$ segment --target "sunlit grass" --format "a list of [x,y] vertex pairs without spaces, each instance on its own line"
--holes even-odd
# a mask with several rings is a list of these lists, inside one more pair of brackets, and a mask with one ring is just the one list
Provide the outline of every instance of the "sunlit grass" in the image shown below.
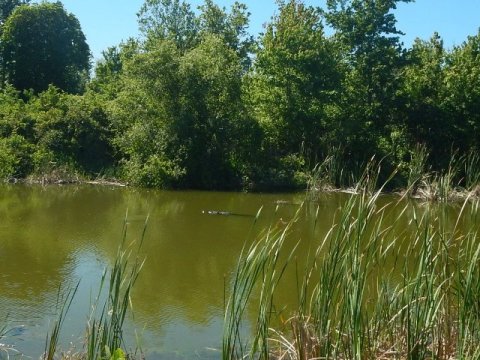
[[[275,294],[284,272],[293,270],[295,246],[286,246],[288,230],[295,224],[296,217],[281,231],[269,231],[242,253],[230,291],[229,305],[226,309],[226,330],[224,334],[223,359],[359,359],[477,359],[480,352],[480,244],[477,235],[479,202],[467,198],[452,228],[443,204],[427,203],[421,208],[402,201],[379,208],[377,204],[382,189],[374,191],[376,179],[374,171],[367,171],[357,187],[358,195],[352,195],[341,208],[329,232],[314,251],[311,263],[301,270],[298,293],[299,301],[287,321],[279,322],[273,309],[281,309],[283,304],[274,304]],[[392,206],[401,206],[398,217],[386,224],[385,213]],[[258,315],[255,321],[246,319],[245,310],[250,304]],[[407,227],[397,228],[396,224],[405,216],[409,217]],[[247,323],[253,335],[245,339]],[[460,231],[459,223],[466,223],[467,231]],[[260,291],[261,296],[253,296],[253,291]],[[453,179],[453,165],[451,173],[446,181]],[[279,258],[279,252],[287,252],[286,256]]]

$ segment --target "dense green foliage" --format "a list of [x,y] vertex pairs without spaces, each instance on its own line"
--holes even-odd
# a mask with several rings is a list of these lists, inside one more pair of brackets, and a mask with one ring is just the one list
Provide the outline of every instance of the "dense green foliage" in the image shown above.
[[63,90],[74,93],[81,92],[88,74],[90,53],[85,37],[76,18],[71,14],[66,13],[61,2],[55,3],[45,3],[20,6],[15,9],[2,26],[2,31],[0,41],[3,66],[2,71],[4,79],[20,90],[32,90],[36,93],[46,90],[51,83]]
[[95,98],[88,96],[68,95],[53,87],[27,101],[23,100],[18,92],[9,85],[0,96],[2,104],[0,108],[0,146],[2,150],[0,157],[0,173],[3,178],[22,178],[32,173],[41,174],[49,173],[56,169],[67,168],[74,170],[93,173],[102,169],[112,163],[112,149],[110,143],[110,132],[107,117],[102,107]]
[[[418,148],[430,156],[421,161],[423,171],[441,171],[449,168],[451,157],[464,158],[480,147],[480,33],[471,36],[459,46],[446,50],[438,33],[428,40],[417,39],[409,49],[401,43],[394,15],[397,4],[411,0],[338,1],[328,0],[324,9],[306,6],[299,0],[279,1],[277,13],[256,40],[248,34],[249,12],[244,5],[236,3],[229,9],[221,8],[211,0],[206,0],[196,11],[184,0],[146,0],[138,15],[142,38],[129,40],[105,51],[83,93],[88,67],[88,49],[79,25],[73,15],[66,15],[60,3],[31,5],[20,2],[2,2],[1,68],[4,79],[0,116],[1,178],[46,174],[60,167],[93,176],[107,172],[134,185],[161,187],[270,189],[304,187],[313,168],[321,162],[332,186],[346,186],[354,182],[360,170],[373,155],[382,160],[383,178],[398,168],[392,187],[408,186],[415,176]],[[57,26],[65,27],[72,49],[65,48],[59,53],[40,45],[39,38],[50,38],[49,32],[61,33]],[[30,54],[11,50],[24,48],[19,36],[31,38]],[[459,169],[453,183],[465,182],[466,170]],[[48,29],[38,15],[52,20]],[[325,26],[332,28],[332,35],[326,36]]]
[[265,33],[260,40],[260,46],[254,67],[247,78],[247,95],[250,100],[250,111],[257,119],[263,131],[263,147],[270,164],[270,178],[280,185],[286,185],[292,181],[291,175],[286,177],[281,173],[289,169],[301,170],[306,167],[314,165],[328,150],[331,140],[329,136],[331,127],[329,113],[332,109],[340,84],[340,76],[337,57],[334,51],[333,44],[325,38],[319,10],[294,2],[280,5],[280,12],[267,27]]
[[16,7],[29,2],[29,0],[0,0],[0,24],[3,25],[6,20],[11,14]]

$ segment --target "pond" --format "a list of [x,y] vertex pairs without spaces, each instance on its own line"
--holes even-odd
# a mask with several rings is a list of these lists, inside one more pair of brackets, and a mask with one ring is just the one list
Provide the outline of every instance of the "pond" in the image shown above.
[[[140,240],[147,217],[146,231],[141,253],[147,260],[133,292],[133,317],[129,317],[126,329],[129,346],[141,345],[147,359],[219,359],[220,353],[226,290],[244,244],[268,227],[280,227],[293,218],[301,206],[302,215],[291,235],[293,245],[300,241],[297,256],[307,258],[313,246],[322,241],[340,207],[350,195],[339,193],[325,194],[315,201],[304,202],[305,194],[257,194],[189,191],[175,192],[100,186],[51,186],[1,185],[0,190],[0,328],[6,323],[9,331],[1,342],[14,346],[22,354],[36,358],[43,352],[46,335],[56,317],[58,297],[80,281],[79,288],[62,330],[61,348],[81,352],[87,321],[98,290],[103,271],[113,263],[126,218],[128,241]],[[295,274],[287,274],[287,285],[277,294],[282,304],[296,303],[298,297],[295,288]],[[398,202],[398,197],[389,195],[380,197],[380,205]],[[449,206],[447,210],[453,224],[460,206]],[[395,207],[385,216],[396,218],[402,209]],[[400,229],[410,218],[406,213],[405,220],[395,223]],[[259,208],[262,212],[255,221]],[[414,204],[411,209],[422,207]]]

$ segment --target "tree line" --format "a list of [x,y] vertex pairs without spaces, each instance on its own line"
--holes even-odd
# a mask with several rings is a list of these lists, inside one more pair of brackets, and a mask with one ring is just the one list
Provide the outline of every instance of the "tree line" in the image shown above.
[[382,161],[382,176],[386,178],[396,168],[393,186],[405,186],[419,146],[429,152],[426,167],[434,171],[448,168],[451,157],[477,151],[480,144],[480,33],[470,36],[460,45],[447,50],[437,32],[429,40],[417,39],[409,49],[402,44],[394,15],[397,4],[411,0],[327,0],[324,8],[308,6],[299,0],[277,1],[278,9],[261,34],[255,37],[248,32],[249,12],[245,5],[237,3],[227,10],[208,0],[195,10],[184,0],[146,0],[138,13],[140,39],[132,38],[106,50],[90,76],[90,52],[76,16],[67,13],[60,2],[33,4],[19,0],[0,0],[0,75],[2,90],[0,94],[0,177],[5,179],[44,175],[63,169],[90,177],[101,175],[114,177],[135,185],[166,188],[236,189],[280,189],[304,187],[315,165],[335,158],[335,173],[331,180],[333,186],[346,186],[373,156]]

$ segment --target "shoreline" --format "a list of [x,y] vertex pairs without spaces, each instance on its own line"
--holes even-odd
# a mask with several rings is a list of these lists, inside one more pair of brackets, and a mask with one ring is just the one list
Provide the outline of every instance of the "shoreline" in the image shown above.
[[[425,184],[413,190],[410,188],[402,188],[385,191],[382,186],[374,188],[370,192],[376,192],[380,190],[380,194],[385,195],[395,195],[404,198],[425,202],[452,203],[462,202],[466,200],[476,200],[480,199],[480,184],[474,186],[472,190],[468,190],[462,187],[453,187],[442,192],[435,184]],[[6,184],[15,184],[38,185],[44,186],[53,185],[90,185],[141,188],[140,186],[133,186],[128,183],[115,178],[103,179],[105,178],[87,178],[73,173],[63,177],[51,175],[30,176],[26,178],[10,178],[3,181]],[[353,195],[360,194],[367,189],[351,186],[338,188],[330,185],[312,186],[307,185],[305,189],[293,191],[292,190],[280,191],[280,193],[301,192],[305,192],[311,201],[315,201],[318,194],[325,193],[341,193]],[[238,189],[231,192],[263,193],[278,193],[275,189],[259,191]],[[172,189],[175,190],[206,190],[204,189]],[[205,191],[225,191],[220,189],[209,189]],[[161,188],[156,188],[159,190],[166,190]]]
[[89,179],[81,178],[77,176],[74,178],[53,178],[46,176],[30,177],[21,179],[19,178],[11,178],[3,181],[3,183],[8,184],[15,184],[38,185],[44,186],[51,185],[80,185],[84,184],[104,186],[129,187],[129,183],[124,183],[116,179]]

